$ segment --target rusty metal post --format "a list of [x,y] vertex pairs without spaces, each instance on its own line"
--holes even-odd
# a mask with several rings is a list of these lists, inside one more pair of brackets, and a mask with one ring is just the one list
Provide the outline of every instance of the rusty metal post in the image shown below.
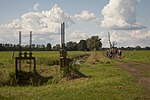
[[32,31],[30,31],[30,53],[32,50],[31,51],[32,42]]
[[62,60],[62,67],[65,67],[65,62],[66,56],[65,51],[66,53],[65,46],[65,23],[63,23],[65,22],[61,23],[61,47],[62,51],[61,49],[62,54],[61,55],[63,59]]
[[61,46],[64,47],[63,45],[65,44],[65,23],[63,23],[65,22],[61,23]]
[[[34,66],[33,71],[34,75],[36,71],[36,62],[35,57],[32,56],[32,47],[31,49],[32,41],[32,31],[30,31],[30,45],[29,50],[30,48],[29,52],[30,53],[26,52],[22,53],[21,40],[21,31],[19,31],[19,46],[18,44],[19,48],[19,53],[18,57],[15,57],[15,67],[16,65],[15,69],[16,75],[16,80],[18,77],[18,80],[20,76],[21,77],[20,75],[22,74],[20,72],[22,71],[21,66],[22,68],[21,63],[22,60],[26,60],[30,61],[29,72],[31,72],[31,66],[32,68],[31,64],[32,66],[32,60],[34,65],[33,68]],[[29,57],[28,55],[29,54]]]
[[69,73],[69,67],[67,63],[68,62],[66,57],[67,53],[67,51],[65,45],[65,23],[63,23],[65,22],[61,23],[61,43],[60,56],[60,67],[63,72],[63,76],[67,76],[65,75]]

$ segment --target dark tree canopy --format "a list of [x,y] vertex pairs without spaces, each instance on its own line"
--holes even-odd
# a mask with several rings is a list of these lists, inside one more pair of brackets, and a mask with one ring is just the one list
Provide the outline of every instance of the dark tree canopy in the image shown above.
[[80,42],[78,44],[78,50],[81,51],[86,51],[87,49],[87,44],[85,40],[80,40]]
[[52,48],[50,43],[47,43],[46,50],[47,51],[51,51]]
[[67,50],[72,51],[74,50],[74,46],[72,41],[71,41],[67,43]]
[[100,36],[91,36],[93,37],[89,38],[86,40],[87,44],[87,48],[91,49],[89,50],[95,50],[93,49],[99,50],[102,46],[102,44],[100,40],[102,40],[98,37]]
[[60,49],[60,44],[56,44],[56,46],[53,46],[53,50],[55,51],[59,51]]
[[77,51],[78,49],[78,44],[75,42],[69,41],[71,42],[67,42],[67,50],[70,51]]

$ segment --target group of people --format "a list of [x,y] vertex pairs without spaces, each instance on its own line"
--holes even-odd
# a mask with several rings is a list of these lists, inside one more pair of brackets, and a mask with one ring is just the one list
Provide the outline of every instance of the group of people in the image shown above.
[[107,49],[106,56],[111,59],[112,58],[117,57],[121,57],[122,53],[122,51],[120,49],[116,48],[112,48],[108,50]]

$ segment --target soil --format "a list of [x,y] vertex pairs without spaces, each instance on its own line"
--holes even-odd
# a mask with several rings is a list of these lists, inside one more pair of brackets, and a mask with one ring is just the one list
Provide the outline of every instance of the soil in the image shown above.
[[[147,99],[145,100],[150,100],[150,76],[147,76],[142,73],[143,72],[147,71],[146,72],[148,71],[146,70],[150,70],[150,64],[146,64],[138,62],[128,62],[124,63],[119,61],[117,63],[122,69],[126,71],[131,75],[136,78],[138,82],[144,89],[145,91],[146,89],[146,94],[142,93],[144,94],[141,95],[145,95],[143,96]],[[142,68],[142,72],[139,68],[139,67]],[[146,95],[146,98],[145,96]]]

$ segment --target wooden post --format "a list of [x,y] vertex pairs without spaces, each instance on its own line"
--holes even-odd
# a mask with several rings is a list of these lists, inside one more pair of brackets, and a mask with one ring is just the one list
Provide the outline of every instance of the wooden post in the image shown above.
[[17,57],[15,60],[15,67],[16,79],[18,78],[18,72],[17,65],[18,67]]
[[14,59],[14,55],[15,51],[13,49],[12,54],[12,60],[11,58],[12,62]]

